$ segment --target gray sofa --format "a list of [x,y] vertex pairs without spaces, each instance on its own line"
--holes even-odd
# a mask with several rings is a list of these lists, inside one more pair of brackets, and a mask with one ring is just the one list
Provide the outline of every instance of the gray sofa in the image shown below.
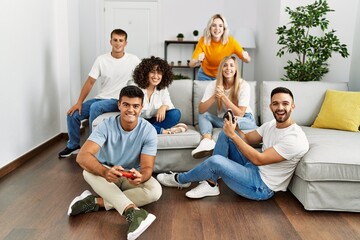
[[[306,210],[360,211],[360,133],[326,129],[310,128],[319,112],[327,89],[347,91],[348,87],[346,83],[314,82],[295,82],[273,81],[262,82],[248,81],[251,87],[251,101],[250,105],[259,124],[274,119],[268,107],[270,102],[270,93],[273,88],[280,86],[288,87],[294,94],[296,107],[293,116],[296,122],[301,125],[308,138],[310,145],[310,149],[297,166],[295,173],[290,184],[289,189],[303,205]],[[181,122],[188,124],[189,130],[184,133],[172,135],[158,135],[158,150],[154,172],[175,171],[187,171],[205,159],[193,159],[190,152],[199,145],[201,137],[196,127],[197,123],[197,107],[208,82],[193,80],[175,80],[169,89],[170,95],[175,106],[180,109],[182,113]],[[93,123],[93,128],[105,118],[119,113],[107,113],[98,117]],[[214,129],[214,136],[215,141],[221,129]],[[210,111],[215,112],[215,108]]]

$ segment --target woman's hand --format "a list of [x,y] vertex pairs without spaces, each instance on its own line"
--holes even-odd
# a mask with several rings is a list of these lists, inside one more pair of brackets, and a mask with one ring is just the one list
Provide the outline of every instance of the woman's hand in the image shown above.
[[247,63],[251,61],[251,57],[249,55],[247,51],[243,51],[242,53],[243,57],[243,61]]
[[217,86],[215,90],[215,96],[216,98],[221,100],[223,97],[226,97],[224,87],[222,86]]
[[162,105],[157,112],[156,116],[156,120],[159,122],[163,122],[161,121],[165,120],[166,110],[167,110],[167,106],[163,105]]

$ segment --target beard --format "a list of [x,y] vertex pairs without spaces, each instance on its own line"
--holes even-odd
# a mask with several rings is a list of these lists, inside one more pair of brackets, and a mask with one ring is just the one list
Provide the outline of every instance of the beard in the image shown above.
[[[286,111],[285,111],[277,111],[273,112],[273,115],[276,121],[276,122],[281,123],[286,122],[290,117],[290,113]],[[277,115],[280,114],[282,115]],[[281,113],[283,112],[283,114]]]

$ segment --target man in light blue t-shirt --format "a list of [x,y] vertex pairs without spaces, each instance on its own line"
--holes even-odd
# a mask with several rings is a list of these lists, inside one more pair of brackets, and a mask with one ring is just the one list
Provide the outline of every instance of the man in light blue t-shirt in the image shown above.
[[108,210],[115,208],[122,215],[126,216],[129,226],[127,239],[135,239],[150,226],[156,217],[143,209],[137,208],[158,200],[161,197],[162,191],[161,185],[152,176],[157,148],[157,133],[151,124],[143,118],[139,118],[143,105],[143,101],[144,95],[142,90],[135,86],[127,86],[121,90],[118,103],[118,107],[120,111],[120,115],[105,120],[97,126],[82,147],[77,157],[77,161],[84,170],[83,173],[85,179],[93,189],[100,196],[96,197],[87,190],[73,200],[70,205],[68,211],[69,216],[96,211],[102,207]]

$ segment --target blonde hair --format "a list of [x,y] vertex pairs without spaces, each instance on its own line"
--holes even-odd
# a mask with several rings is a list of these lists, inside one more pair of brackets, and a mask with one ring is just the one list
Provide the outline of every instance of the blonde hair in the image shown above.
[[210,45],[211,41],[211,34],[210,29],[212,24],[214,20],[218,18],[222,20],[223,22],[224,31],[222,36],[221,39],[222,44],[224,45],[228,42],[229,32],[229,28],[226,20],[223,15],[219,14],[216,14],[212,16],[208,22],[203,34],[204,38],[204,41],[205,45]]
[[[235,56],[228,56],[224,57],[219,66],[217,74],[216,82],[216,86],[224,86],[224,84],[223,69],[226,61],[233,58],[236,71],[235,75],[234,76],[234,82],[232,88],[231,86],[230,94],[230,98],[231,102],[237,106],[238,106],[238,96],[239,94],[242,81],[240,77],[239,71],[238,62]],[[222,104],[220,99],[218,99],[217,102],[217,109],[221,111]]]

